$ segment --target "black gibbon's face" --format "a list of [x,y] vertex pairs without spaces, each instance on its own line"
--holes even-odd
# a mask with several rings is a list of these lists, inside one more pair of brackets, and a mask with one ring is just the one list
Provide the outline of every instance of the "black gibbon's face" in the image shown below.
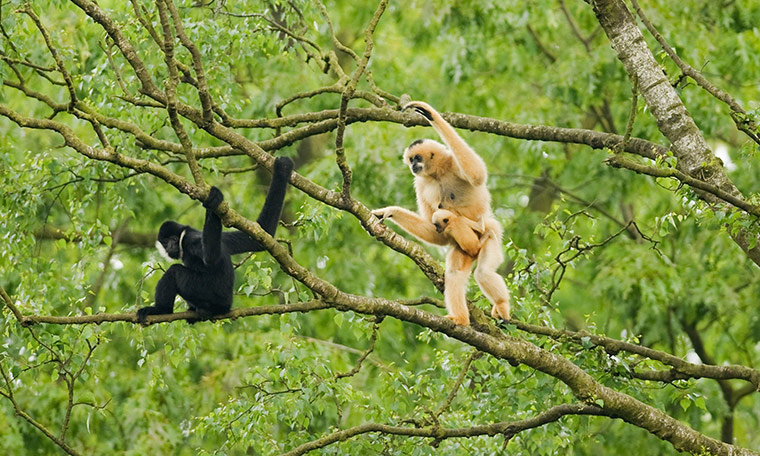
[[404,151],[404,161],[409,167],[412,173],[415,175],[423,176],[433,174],[437,171],[439,162],[446,154],[446,149],[439,143],[434,140],[416,140]]
[[185,226],[171,221],[163,223],[159,230],[158,237],[156,242],[156,246],[160,254],[168,260],[174,260],[181,259],[180,239],[186,228]]

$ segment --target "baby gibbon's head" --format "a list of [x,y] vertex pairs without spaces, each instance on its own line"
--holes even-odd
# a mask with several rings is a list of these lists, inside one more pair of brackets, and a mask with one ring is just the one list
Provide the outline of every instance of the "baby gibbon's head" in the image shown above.
[[413,142],[408,146],[404,153],[404,163],[408,165],[412,173],[416,176],[422,176],[435,175],[440,171],[446,169],[450,156],[449,150],[442,144],[436,141],[429,139],[421,139]]
[[443,232],[450,222],[454,221],[457,215],[448,210],[444,209],[437,209],[432,215],[431,221],[435,227],[437,232],[439,233]]

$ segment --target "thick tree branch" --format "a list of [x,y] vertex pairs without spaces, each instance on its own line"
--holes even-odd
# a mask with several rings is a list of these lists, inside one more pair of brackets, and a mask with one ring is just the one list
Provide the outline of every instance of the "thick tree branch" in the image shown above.
[[697,84],[714,97],[727,105],[732,111],[732,118],[736,124],[738,129],[742,131],[746,134],[755,142],[760,144],[760,139],[755,123],[737,101],[729,94],[723,91],[712,84],[700,73],[682,60],[664,38],[651,23],[640,7],[637,0],[631,0],[632,4],[638,15],[647,29],[662,47],[668,55],[684,74],[692,78]]
[[[593,10],[630,78],[637,84],[640,92],[656,121],[659,129],[672,144],[672,150],[677,160],[676,166],[678,170],[690,176],[713,186],[739,199],[743,199],[742,194],[726,175],[720,160],[713,155],[700,131],[675,90],[670,84],[650,50],[632,15],[622,0],[591,0]],[[734,240],[745,252],[752,261],[760,266],[760,247],[756,243],[757,237],[749,230],[742,228],[735,232],[731,229],[730,234]],[[698,195],[709,202],[720,204],[721,200],[713,194],[697,189]]]

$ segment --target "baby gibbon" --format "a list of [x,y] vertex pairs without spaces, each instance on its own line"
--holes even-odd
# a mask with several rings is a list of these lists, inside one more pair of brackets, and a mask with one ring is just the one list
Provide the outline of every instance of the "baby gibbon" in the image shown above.
[[472,257],[477,257],[481,247],[481,236],[484,232],[484,227],[482,223],[478,223],[465,217],[460,216],[446,209],[439,209],[433,213],[431,220],[438,233],[443,233],[448,236],[463,250]]
[[[406,105],[402,109],[413,109],[426,118],[447,145],[428,139],[416,140],[406,148],[403,159],[413,174],[418,209],[417,213],[398,206],[392,206],[374,210],[373,214],[382,220],[389,219],[420,240],[437,245],[450,245],[446,260],[444,299],[448,313],[447,318],[460,325],[469,325],[469,314],[466,304],[466,288],[473,264],[476,259],[475,279],[485,295],[493,304],[491,315],[495,318],[510,319],[510,295],[503,279],[496,271],[503,260],[501,227],[492,214],[490,203],[490,193],[486,187],[487,170],[484,162],[442,117],[438,112],[426,103],[414,100]],[[475,224],[483,227],[483,233],[479,240],[480,246],[475,256],[470,254],[444,230],[439,232],[433,223],[433,212],[442,208],[464,220],[468,219]]]

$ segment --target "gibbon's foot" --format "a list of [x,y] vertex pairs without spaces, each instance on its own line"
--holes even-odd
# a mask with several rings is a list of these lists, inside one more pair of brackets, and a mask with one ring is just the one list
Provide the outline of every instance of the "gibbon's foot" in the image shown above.
[[510,320],[510,307],[508,302],[498,305],[494,304],[491,311],[491,315],[494,319],[498,320],[502,319],[508,321]]
[[198,322],[210,320],[213,316],[218,315],[209,311],[201,309],[193,308],[195,309],[188,309],[195,312],[197,316],[186,319],[187,323],[194,324]]
[[450,314],[445,316],[445,317],[453,322],[458,325],[467,326],[469,325],[469,314],[459,315]]
[[[157,309],[154,305],[149,307],[144,307],[139,309],[136,313],[136,317],[138,322],[144,325],[148,316],[153,315],[157,315],[166,314],[167,312]],[[172,313],[171,310],[167,313]]]

